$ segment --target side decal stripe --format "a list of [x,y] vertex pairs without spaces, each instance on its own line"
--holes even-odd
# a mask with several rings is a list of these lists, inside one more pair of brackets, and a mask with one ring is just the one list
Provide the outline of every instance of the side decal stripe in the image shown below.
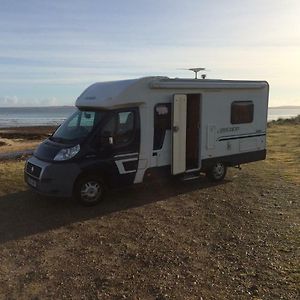
[[216,140],[220,141],[231,140],[237,139],[241,139],[245,138],[254,137],[265,136],[266,134],[264,133],[260,133],[262,134],[253,134],[247,135],[233,136],[225,137],[221,137]]

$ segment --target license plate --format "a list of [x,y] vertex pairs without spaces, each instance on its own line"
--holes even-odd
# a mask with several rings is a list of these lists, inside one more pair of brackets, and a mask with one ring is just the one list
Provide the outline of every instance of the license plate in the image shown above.
[[27,177],[27,183],[33,187],[37,188],[35,187],[37,187],[37,181],[29,177]]

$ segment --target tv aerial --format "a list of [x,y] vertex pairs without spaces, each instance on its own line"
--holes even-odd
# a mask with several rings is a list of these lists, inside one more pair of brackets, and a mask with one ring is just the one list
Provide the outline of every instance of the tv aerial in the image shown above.
[[[193,71],[195,74],[195,79],[198,79],[198,72],[203,71],[209,71],[205,68],[203,67],[200,67],[196,68],[184,68],[180,70],[186,70]],[[202,79],[205,79],[206,78],[206,74],[201,74]]]

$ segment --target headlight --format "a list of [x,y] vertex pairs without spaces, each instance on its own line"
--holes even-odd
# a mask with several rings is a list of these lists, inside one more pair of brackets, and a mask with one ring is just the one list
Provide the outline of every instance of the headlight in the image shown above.
[[68,160],[74,157],[80,150],[80,146],[79,144],[75,146],[74,147],[61,149],[57,154],[54,159],[56,161],[61,161]]

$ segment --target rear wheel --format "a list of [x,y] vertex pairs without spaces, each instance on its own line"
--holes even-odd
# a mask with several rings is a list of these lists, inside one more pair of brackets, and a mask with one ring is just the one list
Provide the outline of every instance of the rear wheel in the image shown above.
[[105,187],[103,181],[99,178],[95,176],[86,176],[78,180],[75,189],[75,195],[80,204],[84,205],[85,206],[93,206],[97,204],[102,201],[104,197]]
[[226,174],[227,170],[227,169],[226,165],[220,162],[218,162],[210,168],[206,174],[210,180],[211,179],[213,181],[219,181],[223,180]]

